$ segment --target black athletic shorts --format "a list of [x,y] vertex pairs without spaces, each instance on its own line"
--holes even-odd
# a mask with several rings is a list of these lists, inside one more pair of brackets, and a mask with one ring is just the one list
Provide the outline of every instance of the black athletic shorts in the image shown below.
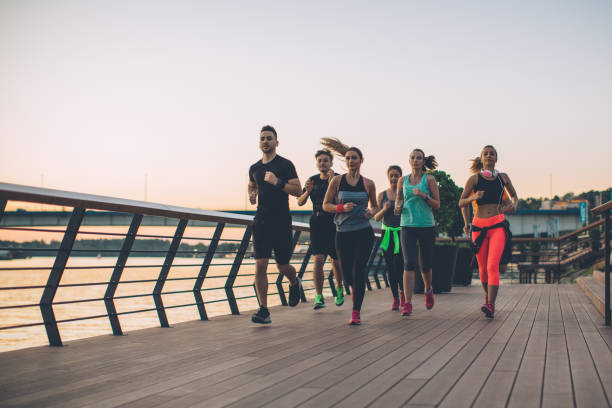
[[285,265],[289,263],[293,246],[293,242],[291,223],[291,217],[277,217],[255,218],[253,226],[253,242],[255,255],[255,259],[270,259],[274,249],[274,257],[278,265]]
[[312,215],[310,219],[310,238],[312,254],[317,255],[321,254],[330,256],[334,260],[338,259],[335,246],[335,241],[336,227],[333,221],[333,218],[327,215],[321,216],[316,216]]

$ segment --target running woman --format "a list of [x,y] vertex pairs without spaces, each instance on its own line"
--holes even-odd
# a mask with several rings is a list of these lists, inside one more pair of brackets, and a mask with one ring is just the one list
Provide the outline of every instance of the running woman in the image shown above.
[[322,138],[322,144],[344,158],[348,170],[346,174],[334,176],[330,183],[323,202],[323,208],[326,212],[335,213],[334,221],[336,225],[336,249],[342,268],[345,281],[352,287],[353,307],[352,314],[349,324],[354,325],[360,325],[360,312],[365,293],[366,282],[368,278],[367,263],[373,247],[374,235],[369,219],[379,211],[376,201],[376,191],[374,182],[360,174],[360,168],[364,160],[361,150],[355,147],[350,147],[335,138]]
[[404,306],[405,302],[405,295],[403,289],[403,259],[399,237],[401,229],[400,222],[400,216],[394,214],[395,201],[398,181],[402,175],[401,166],[393,165],[387,169],[387,176],[389,180],[390,187],[378,195],[377,202],[380,211],[373,217],[377,221],[382,221],[383,236],[380,248],[382,249],[388,269],[388,278],[393,297],[393,301],[391,310],[398,310]]
[[335,246],[335,227],[333,219],[334,214],[326,212],[322,208],[323,200],[331,178],[337,174],[332,170],[333,158],[331,151],[324,149],[316,152],[315,157],[319,173],[309,178],[306,182],[302,195],[297,199],[298,205],[303,206],[310,196],[313,208],[310,220],[310,237],[312,252],[314,256],[314,264],[313,277],[316,293],[314,304],[314,310],[325,307],[324,299],[322,294],[324,281],[323,267],[327,254],[331,257],[333,271],[337,285],[335,304],[340,307],[344,302],[343,281],[341,266],[338,261]]
[[426,309],[432,309],[434,305],[434,299],[432,283],[432,268],[435,237],[435,222],[432,209],[440,209],[440,202],[438,186],[434,176],[424,172],[436,169],[437,163],[434,155],[426,156],[422,149],[416,149],[411,152],[409,160],[412,172],[398,181],[394,213],[401,216],[401,244],[404,260],[404,287],[407,298],[402,310],[402,316],[409,316],[412,312],[412,296],[414,288],[415,271],[418,265],[417,240],[420,246],[421,256],[421,273],[424,284]]
[[259,146],[263,154],[262,159],[251,166],[249,170],[248,194],[251,204],[258,204],[253,226],[253,242],[256,262],[255,279],[255,285],[261,309],[252,316],[253,323],[271,323],[270,314],[267,308],[268,279],[267,272],[268,263],[273,249],[278,269],[280,273],[287,277],[290,282],[289,292],[289,304],[292,308],[297,305],[300,299],[300,283],[297,278],[295,268],[289,264],[292,248],[292,223],[288,201],[288,195],[299,196],[302,188],[294,166],[292,162],[282,157],[276,153],[278,142],[276,130],[271,126],[267,125],[261,128]]
[[[466,236],[471,236],[471,219],[473,214],[477,212],[478,208],[476,201],[472,201],[472,206],[473,210],[470,214],[470,210],[469,206],[464,207],[461,209],[464,222],[464,226],[463,230]],[[507,240],[500,262],[500,275],[504,274],[512,257],[512,244]],[[504,191],[502,199],[502,212],[505,214],[515,213],[517,209],[513,206],[507,191]],[[485,292],[485,303],[488,303],[487,292],[487,288],[485,283],[483,283],[483,288]],[[512,235],[508,229],[507,238],[511,240]],[[471,191],[470,197],[474,195],[475,191]],[[505,222],[509,225],[508,219]],[[515,191],[513,194],[516,195]]]
[[[498,158],[496,149],[492,145],[488,145],[483,148],[480,156],[472,160],[471,170],[473,174],[467,181],[459,203],[459,207],[463,208],[475,201],[477,205],[477,210],[472,222],[471,238],[476,249],[480,277],[485,293],[485,302],[481,308],[486,317],[494,318],[494,308],[499,286],[500,261],[506,245],[509,228],[504,216],[504,212],[514,211],[518,202],[516,192],[507,174],[498,172],[495,167]],[[509,206],[503,206],[503,196],[506,188],[510,194],[511,202]],[[476,192],[470,197],[472,191]]]

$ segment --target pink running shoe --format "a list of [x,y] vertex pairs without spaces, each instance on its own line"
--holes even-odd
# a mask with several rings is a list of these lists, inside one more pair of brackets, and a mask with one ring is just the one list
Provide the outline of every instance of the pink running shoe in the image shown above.
[[402,310],[402,316],[409,316],[412,312],[412,305],[410,302],[406,302],[403,307]]
[[399,298],[395,297],[394,296],[392,305],[391,310],[399,310],[400,302]]
[[430,291],[425,293],[425,300],[426,308],[429,310],[433,308],[434,304],[434,297],[433,288],[434,287],[430,288]]
[[354,310],[353,309],[351,318],[349,322],[349,325],[359,325],[361,324],[360,317],[360,311]]
[[403,291],[402,291],[400,291],[400,307],[404,308],[403,307],[406,302],[405,297],[405,295]]
[[494,318],[494,305],[489,303],[485,303],[481,308],[482,312],[484,313],[487,318]]

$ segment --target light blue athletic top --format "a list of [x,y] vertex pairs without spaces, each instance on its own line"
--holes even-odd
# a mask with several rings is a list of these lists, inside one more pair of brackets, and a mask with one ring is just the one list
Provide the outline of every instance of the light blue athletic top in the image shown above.
[[423,197],[415,196],[412,189],[417,188],[428,195],[432,195],[427,183],[427,174],[424,174],[420,182],[416,185],[410,184],[410,174],[404,178],[403,188],[404,202],[401,215],[401,226],[412,227],[431,227],[435,226],[435,222],[432,210]]

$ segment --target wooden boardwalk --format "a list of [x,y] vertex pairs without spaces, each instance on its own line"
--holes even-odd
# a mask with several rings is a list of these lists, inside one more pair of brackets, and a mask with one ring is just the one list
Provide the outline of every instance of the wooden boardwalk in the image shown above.
[[350,305],[338,308],[330,304],[324,310],[313,312],[311,302],[294,308],[280,307],[272,309],[272,326],[257,326],[250,323],[250,313],[180,324],[168,329],[157,328],[138,331],[122,337],[105,336],[70,342],[63,348],[40,347],[0,354],[0,406],[55,407],[293,407],[397,407],[401,406],[480,407],[609,407],[612,399],[612,329],[602,326],[603,319],[576,285],[508,285],[502,287],[495,320],[485,319],[479,309],[483,299],[479,287],[455,288],[451,294],[438,295],[433,311],[424,310],[423,294],[415,298],[415,314],[405,319],[391,310],[389,289],[369,292],[364,303],[363,325],[349,328]]

